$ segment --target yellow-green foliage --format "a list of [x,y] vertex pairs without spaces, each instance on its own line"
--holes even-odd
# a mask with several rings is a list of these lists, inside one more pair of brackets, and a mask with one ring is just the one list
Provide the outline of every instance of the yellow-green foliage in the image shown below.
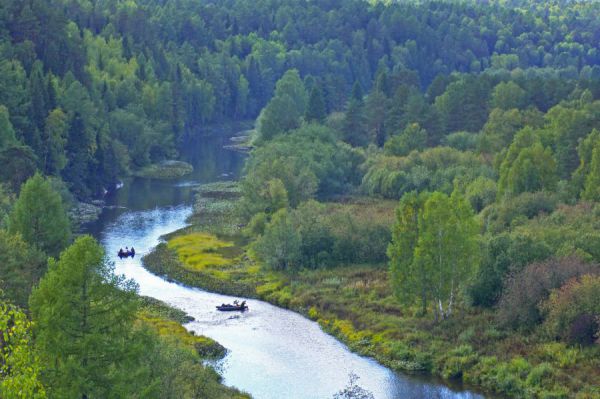
[[180,260],[189,271],[200,271],[209,266],[221,266],[231,264],[232,261],[224,256],[223,249],[234,247],[233,243],[222,241],[212,234],[202,233],[193,233],[175,237],[168,242],[168,248],[176,251]]
[[539,345],[538,349],[542,359],[550,361],[562,368],[567,368],[575,366],[578,362],[580,351],[575,348],[568,348],[565,344],[557,342],[552,342]]
[[197,336],[185,329],[182,325],[175,321],[160,317],[158,317],[151,312],[143,311],[138,316],[139,320],[152,328],[162,337],[168,340],[171,340],[191,351],[197,353],[203,358],[222,358],[225,354],[225,348],[212,339],[204,336]]
[[139,315],[139,320],[154,328],[160,336],[172,339],[193,351],[195,350],[196,343],[200,342],[204,342],[207,338],[199,336],[196,336],[187,331],[182,325],[174,321],[162,318],[156,317],[147,313],[143,313]]

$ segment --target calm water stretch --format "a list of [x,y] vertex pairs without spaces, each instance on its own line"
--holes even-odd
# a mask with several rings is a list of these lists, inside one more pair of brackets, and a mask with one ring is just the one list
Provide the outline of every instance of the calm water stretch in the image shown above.
[[[185,327],[216,340],[229,349],[227,357],[217,364],[226,384],[248,392],[256,399],[329,399],[347,384],[349,372],[359,376],[358,384],[372,392],[377,399],[398,398],[483,398],[479,394],[452,390],[432,380],[399,375],[371,360],[354,354],[343,345],[322,331],[317,324],[295,313],[252,299],[248,300],[250,311],[240,314],[215,311],[215,305],[232,302],[235,298],[186,287],[167,281],[146,271],[141,265],[141,257],[158,244],[161,236],[185,226],[187,217],[191,214],[192,186],[213,181],[236,178],[243,164],[243,155],[222,149],[223,139],[216,139],[198,146],[188,146],[191,154],[186,159],[195,166],[195,173],[179,180],[166,182],[140,179],[125,182],[124,187],[107,199],[107,206],[99,221],[88,228],[103,243],[111,260],[115,262],[116,272],[134,280],[139,284],[140,294],[154,297],[182,309],[196,319]],[[134,245],[137,257],[120,260],[116,255],[119,248]]]

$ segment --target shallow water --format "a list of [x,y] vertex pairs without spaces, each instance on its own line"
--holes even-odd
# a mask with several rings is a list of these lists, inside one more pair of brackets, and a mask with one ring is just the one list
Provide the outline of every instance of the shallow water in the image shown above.
[[[194,174],[177,181],[164,182],[139,179],[126,182],[124,188],[108,199],[108,205],[115,206],[105,210],[97,223],[89,226],[89,231],[98,237],[106,249],[111,261],[115,262],[116,272],[134,280],[139,284],[140,294],[155,297],[185,311],[196,319],[185,328],[215,339],[228,349],[228,355],[216,365],[224,378],[224,383],[248,392],[256,399],[295,399],[330,398],[347,384],[349,373],[353,372],[359,377],[358,384],[373,393],[376,398],[483,398],[476,393],[456,391],[427,378],[409,377],[397,374],[370,359],[353,354],[343,345],[322,331],[317,324],[295,313],[252,299],[248,300],[250,311],[242,313],[216,312],[215,305],[232,302],[235,298],[186,287],[167,281],[146,271],[141,265],[140,258],[158,244],[161,236],[185,226],[185,220],[191,213],[192,189],[195,185],[237,175],[243,163],[243,155],[221,149],[222,141],[217,139],[192,153],[195,157],[187,157],[196,167]],[[118,248],[135,245],[136,258],[120,260],[116,255]]]

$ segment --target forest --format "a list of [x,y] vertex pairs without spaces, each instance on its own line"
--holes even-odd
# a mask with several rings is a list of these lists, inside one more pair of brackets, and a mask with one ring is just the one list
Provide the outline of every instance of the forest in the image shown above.
[[[373,357],[394,371],[428,373],[515,398],[600,398],[600,19],[600,3],[592,1],[451,0],[403,1],[323,0],[3,0],[0,6],[0,338],[0,396],[4,398],[187,398],[248,397],[220,384],[219,374],[203,364],[202,338],[180,331],[181,315],[138,297],[135,283],[116,276],[101,247],[92,237],[83,235],[69,212],[77,203],[93,201],[144,168],[177,159],[189,140],[203,140],[213,126],[234,121],[256,120],[244,172],[231,201],[210,227],[192,217],[196,229],[241,246],[233,280],[225,265],[200,277],[176,270],[180,236],[159,247],[160,270],[190,284],[257,297],[306,314],[356,352]],[[201,202],[196,212],[211,212]]]

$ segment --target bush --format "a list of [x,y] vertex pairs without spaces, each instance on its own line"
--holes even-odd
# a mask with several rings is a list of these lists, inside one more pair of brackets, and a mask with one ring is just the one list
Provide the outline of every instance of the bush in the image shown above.
[[554,194],[546,192],[537,192],[533,193],[523,193],[515,197],[506,199],[499,204],[495,204],[483,210],[482,216],[485,222],[486,230],[492,232],[496,232],[503,231],[512,224],[514,220],[522,216],[527,219],[531,219],[540,214],[551,214],[556,208],[558,202]]
[[598,317],[600,313],[600,275],[584,275],[577,278],[573,278],[560,288],[552,292],[549,299],[542,307],[547,313],[546,325],[550,333],[572,344],[591,345],[598,337]]
[[[498,319],[503,325],[515,328],[531,328],[542,321],[542,315],[538,305],[547,298],[552,290],[560,287],[571,279],[598,271],[598,265],[583,262],[578,258],[572,257],[558,259],[554,258],[546,261],[533,263],[521,271],[516,273],[509,277],[500,302],[498,312]],[[552,330],[560,334],[564,334],[566,326],[572,321],[571,316],[567,316],[567,308],[561,304],[574,295],[579,295],[579,288],[574,291],[566,290],[563,295],[556,294],[548,309],[556,324]],[[588,286],[580,291],[587,292]]]
[[484,245],[484,256],[477,276],[468,291],[472,304],[476,306],[489,307],[495,305],[501,296],[505,277],[511,270],[515,273],[520,271],[528,264],[535,261],[543,261],[552,255],[552,249],[544,242],[522,233],[504,233],[490,237]]
[[494,172],[479,156],[471,152],[464,152],[448,147],[436,147],[423,150],[422,152],[414,151],[406,156],[401,157],[381,155],[370,157],[365,164],[367,171],[362,181],[362,190],[371,195],[379,195],[386,198],[399,199],[404,193],[412,191],[441,191],[447,193],[453,192],[455,178],[459,178],[462,183],[467,184],[480,176],[494,177]]

